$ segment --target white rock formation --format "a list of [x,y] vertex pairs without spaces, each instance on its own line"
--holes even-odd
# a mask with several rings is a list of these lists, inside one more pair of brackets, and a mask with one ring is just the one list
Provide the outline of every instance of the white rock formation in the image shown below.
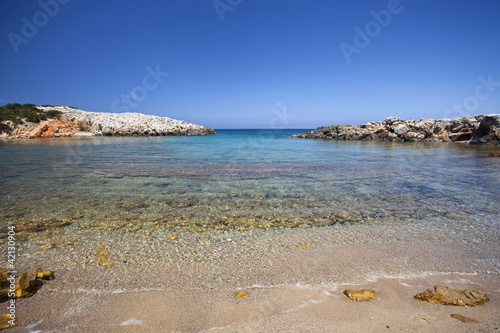
[[51,106],[49,107],[39,107],[42,111],[57,110],[63,113],[62,119],[69,121],[73,119],[76,120],[80,128],[95,135],[151,135],[155,136],[160,135],[199,135],[216,134],[212,127],[197,125],[166,117],[162,117],[131,112],[122,113],[89,112],[75,108],[63,106]]

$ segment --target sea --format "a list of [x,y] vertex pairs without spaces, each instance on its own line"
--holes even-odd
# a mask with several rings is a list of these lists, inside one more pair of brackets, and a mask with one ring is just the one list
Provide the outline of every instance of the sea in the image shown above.
[[498,147],[470,145],[462,143],[357,141],[302,139],[291,137],[308,129],[242,129],[219,129],[215,135],[167,137],[108,137],[64,138],[0,141],[0,226],[4,227],[16,221],[69,221],[74,228],[107,232],[153,232],[161,230],[187,232],[206,232],[212,230],[234,230],[306,228],[339,225],[416,223],[432,219],[448,223],[451,229],[478,217],[485,221],[498,222],[500,214],[500,158],[487,158],[486,154]]

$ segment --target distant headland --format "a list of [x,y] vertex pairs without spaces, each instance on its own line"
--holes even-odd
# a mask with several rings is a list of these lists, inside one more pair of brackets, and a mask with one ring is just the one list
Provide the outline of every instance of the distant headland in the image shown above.
[[131,112],[123,113],[88,112],[74,107],[26,104],[12,103],[0,107],[0,138],[26,138],[30,139],[37,138],[101,136],[187,136],[215,134],[214,129],[208,126],[202,126],[175,119]]
[[319,127],[314,131],[293,135],[293,137],[300,138],[332,139],[355,140],[401,141],[422,141],[426,142],[441,141],[445,141],[467,142],[471,144],[500,144],[500,114],[492,114],[487,116],[483,115],[469,116],[452,119],[437,119],[439,120],[425,118],[417,120],[405,120],[395,117],[389,117],[382,121],[373,122],[369,122],[360,126],[348,125],[334,125],[326,127]]

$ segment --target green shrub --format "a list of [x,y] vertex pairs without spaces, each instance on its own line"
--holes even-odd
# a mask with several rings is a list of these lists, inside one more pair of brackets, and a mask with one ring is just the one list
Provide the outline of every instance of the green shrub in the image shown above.
[[22,118],[26,118],[26,121],[31,122],[32,122],[36,123],[40,121],[40,114],[34,111],[30,110],[26,112],[26,116]]
[[49,111],[45,112],[46,117],[51,118],[60,118],[62,116],[62,112],[57,110],[51,109],[53,110],[47,110]]
[[0,133],[7,132],[5,133],[10,133],[12,130],[8,125],[1,123],[0,124]]
[[44,120],[48,117],[53,118],[59,118],[62,113],[56,110],[50,110],[46,113],[38,109],[36,105],[28,103],[22,105],[18,103],[10,103],[0,107],[0,121],[8,120],[12,121],[17,124],[22,123],[24,119],[29,122],[39,122],[40,120]]

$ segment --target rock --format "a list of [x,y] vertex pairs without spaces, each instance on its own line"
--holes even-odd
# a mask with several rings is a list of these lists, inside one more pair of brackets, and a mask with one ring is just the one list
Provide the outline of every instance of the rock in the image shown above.
[[[49,280],[54,279],[54,272],[49,270],[44,271],[40,268],[30,272],[26,272],[20,276],[19,276],[13,281],[6,280],[2,285],[3,289],[0,290],[0,302],[4,302],[10,299],[11,297],[12,290],[14,290],[14,298],[28,297],[34,295],[40,287],[44,284],[43,280]],[[13,285],[11,290],[11,282]]]
[[66,241],[56,242],[47,241],[43,242],[36,243],[37,247],[38,246],[43,250],[47,250],[55,248],[58,248],[70,245],[74,245],[74,242]]
[[405,124],[398,124],[394,129],[394,133],[399,136],[404,136],[408,131],[408,126]]
[[477,130],[474,135],[470,141],[470,143],[476,144],[479,143],[483,143],[500,144],[500,114],[492,114],[484,117],[480,123]]
[[300,249],[308,249],[313,248],[312,244],[311,243],[306,241],[302,241],[302,243],[297,244],[296,247]]
[[383,120],[382,123],[385,124],[390,125],[400,120],[400,118],[396,117],[392,117],[394,116],[390,117],[389,117]]
[[[15,228],[16,232],[16,237],[21,239],[27,237],[33,233],[43,232],[43,231],[59,229],[69,225],[71,223],[52,219],[51,220],[29,221],[26,220],[22,221],[15,222],[12,224]],[[8,229],[9,228],[5,227],[0,230],[0,239],[8,237]]]
[[4,284],[6,282],[8,277],[8,273],[6,269],[4,268],[0,268],[0,286]]
[[481,289],[469,290],[458,289],[451,286],[435,286],[434,290],[428,289],[421,293],[416,294],[414,298],[419,300],[426,301],[431,303],[447,305],[468,306],[472,307],[478,305],[483,304],[489,301],[488,296]]
[[406,134],[404,137],[405,140],[410,141],[420,141],[424,139],[425,138],[425,134],[411,131],[407,133]]
[[396,117],[390,117],[385,119],[381,122],[369,122],[360,126],[348,125],[334,125],[327,127],[320,127],[310,132],[301,133],[293,135],[293,137],[300,138],[331,139],[356,140],[411,141],[425,141],[429,142],[446,141],[466,141],[470,140],[470,143],[487,143],[500,144],[500,127],[498,124],[500,115],[492,115],[488,116],[480,115],[473,117],[469,116],[460,118],[451,119],[439,119],[437,120],[426,118],[415,120],[403,120]]
[[455,319],[459,320],[465,323],[479,323],[479,321],[478,320],[463,316],[459,314],[451,314],[450,316]]
[[239,291],[241,292],[237,292],[234,296],[234,298],[240,298],[249,296],[249,294],[245,291]]
[[18,298],[31,296],[36,293],[37,290],[43,285],[43,281],[39,280],[36,270],[31,272],[26,272],[21,276],[16,279],[15,297]]
[[42,270],[41,268],[37,268],[39,269],[35,270],[36,275],[37,279],[42,280],[51,280],[55,278],[55,272],[48,270]]
[[375,291],[370,289],[361,289],[359,290],[346,290],[345,289],[344,294],[352,300],[359,302],[362,301],[369,301],[377,299],[377,296]]
[[0,330],[14,326],[18,324],[18,321],[14,319],[14,320],[11,318],[9,314],[0,314]]
[[169,240],[173,240],[177,239],[178,235],[178,233],[174,233],[167,235],[166,239]]
[[488,157],[500,157],[500,152],[491,152],[486,155]]
[[114,267],[114,261],[112,261],[109,257],[109,253],[105,248],[103,245],[99,245],[95,247],[93,251],[98,265],[105,268],[110,268]]

